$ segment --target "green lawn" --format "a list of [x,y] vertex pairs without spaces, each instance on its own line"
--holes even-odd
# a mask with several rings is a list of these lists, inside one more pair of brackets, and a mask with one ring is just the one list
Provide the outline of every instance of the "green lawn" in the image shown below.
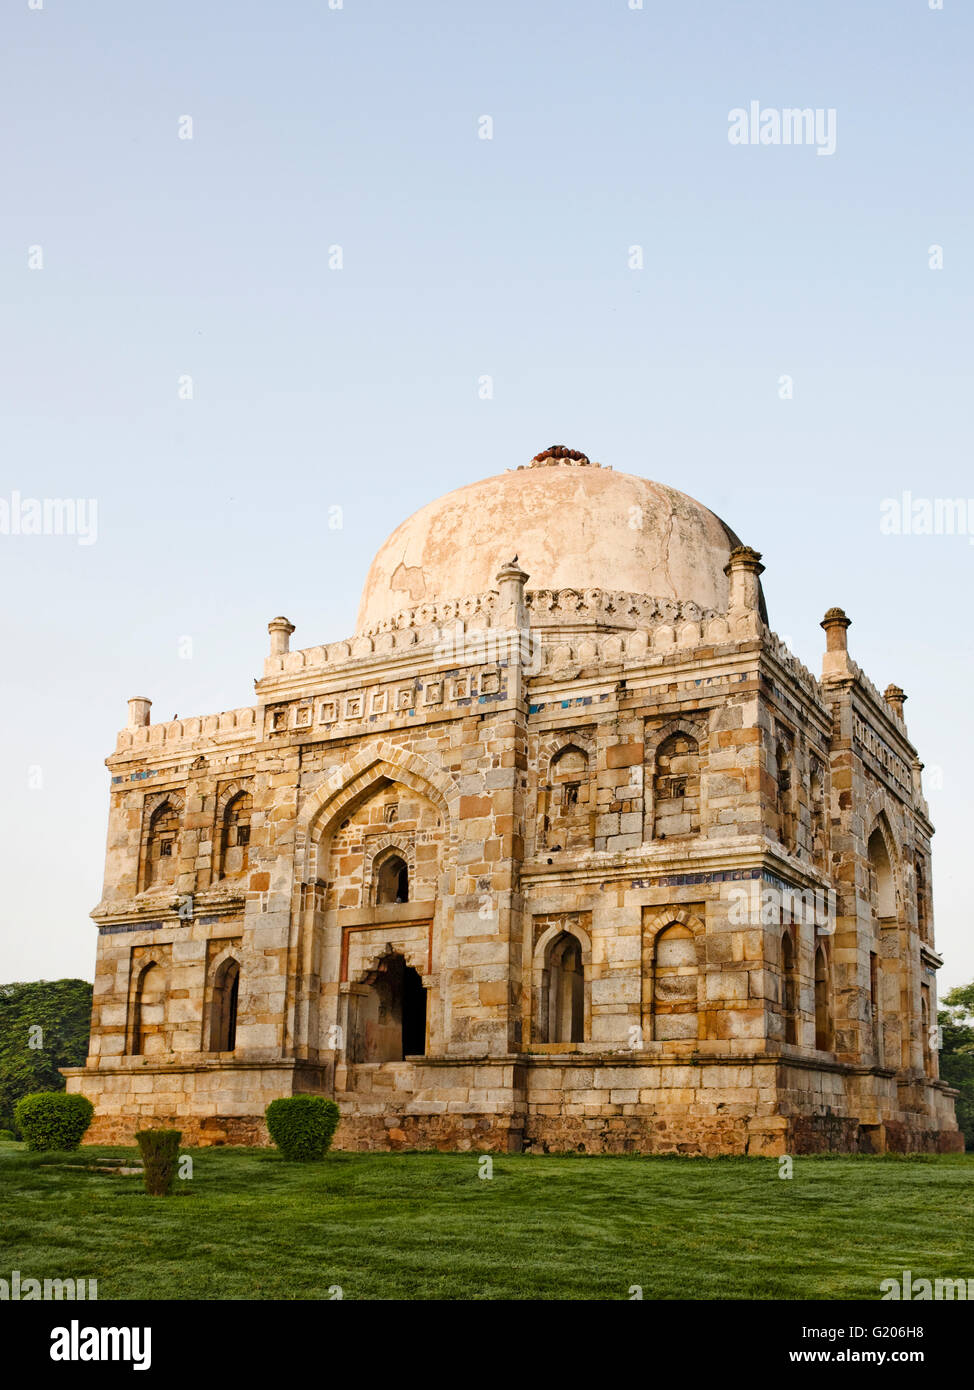
[[962,1156],[904,1159],[831,1157],[796,1159],[791,1180],[780,1179],[777,1160],[494,1155],[492,1180],[478,1177],[478,1154],[330,1154],[322,1164],[287,1165],[274,1150],[210,1149],[190,1151],[195,1171],[170,1200],[145,1197],[141,1178],[94,1171],[109,1158],[137,1162],[135,1149],[85,1148],[73,1154],[31,1155],[20,1145],[0,1144],[0,1277],[96,1277],[99,1297],[321,1299],[337,1284],[347,1299],[628,1299],[631,1285],[641,1285],[644,1299],[785,1298],[878,1298],[880,1280],[910,1269],[915,1277],[974,1276],[971,1223],[974,1159]]

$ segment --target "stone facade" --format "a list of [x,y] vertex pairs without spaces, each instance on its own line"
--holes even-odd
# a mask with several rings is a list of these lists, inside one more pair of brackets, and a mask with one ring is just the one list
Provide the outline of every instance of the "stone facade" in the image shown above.
[[[114,754],[104,894],[93,914],[99,933],[90,1058],[65,1075],[97,1108],[88,1142],[123,1141],[148,1124],[176,1125],[189,1143],[267,1143],[262,1110],[274,1096],[310,1091],[334,1096],[343,1112],[336,1143],[346,1147],[778,1154],[819,1151],[960,1149],[951,1093],[937,1078],[929,819],[898,686],[881,696],[847,653],[845,614],[830,608],[822,678],[815,679],[768,628],[757,555],[697,502],[565,452],[547,451],[533,465],[450,495],[395,532],[368,578],[357,636],[345,642],[290,651],[291,623],[276,618],[255,705],[218,715],[151,725],[148,699],[135,698]],[[497,587],[466,594],[464,558],[443,541],[472,527],[470,507],[481,514],[476,566],[489,551]],[[636,535],[656,560],[603,559],[604,585],[589,587],[593,524],[609,557]],[[536,490],[540,476],[560,512],[539,519]],[[600,510],[572,508],[579,477]],[[657,594],[633,591],[637,573],[652,574]],[[416,599],[392,614],[390,587]],[[551,586],[577,563],[577,588]]]

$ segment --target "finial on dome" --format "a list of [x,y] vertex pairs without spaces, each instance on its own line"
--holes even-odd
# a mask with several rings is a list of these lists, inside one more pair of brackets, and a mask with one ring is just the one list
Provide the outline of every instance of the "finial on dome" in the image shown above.
[[579,466],[592,466],[589,458],[582,452],[570,449],[562,445],[553,445],[535,455],[531,462],[531,467],[550,466],[561,463],[573,464]]

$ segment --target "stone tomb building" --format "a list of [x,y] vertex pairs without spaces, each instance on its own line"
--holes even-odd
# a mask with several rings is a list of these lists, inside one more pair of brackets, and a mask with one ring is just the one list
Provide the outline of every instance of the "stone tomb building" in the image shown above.
[[829,608],[822,676],[814,677],[767,626],[759,557],[710,511],[683,494],[559,448],[426,506],[392,533],[370,567],[354,638],[290,651],[291,623],[275,618],[254,706],[153,725],[149,699],[136,698],[110,758],[111,800],[89,1060],[65,1075],[96,1107],[89,1142],[124,1140],[145,1125],[177,1126],[188,1143],[267,1143],[262,1111],[271,1098],[304,1091],[334,1096],[343,1112],[336,1142],[348,1148],[410,1147],[761,1154],[961,1148],[951,1092],[938,1078],[929,817],[897,686],[881,695],[847,653],[847,616]]

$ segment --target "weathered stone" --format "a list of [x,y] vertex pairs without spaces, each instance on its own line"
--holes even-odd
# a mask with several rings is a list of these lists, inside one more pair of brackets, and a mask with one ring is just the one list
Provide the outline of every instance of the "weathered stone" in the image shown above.
[[180,1128],[187,1144],[268,1143],[262,1112],[275,1096],[305,1092],[335,1095],[343,1115],[335,1142],[348,1148],[779,1154],[830,1149],[946,1151],[960,1147],[951,1094],[939,1081],[928,1029],[936,1014],[928,815],[898,686],[881,696],[847,655],[845,615],[830,609],[824,677],[818,682],[766,627],[757,552],[733,545],[722,522],[690,498],[561,451],[425,507],[380,550],[366,584],[355,639],[290,652],[291,623],[276,618],[255,707],[152,726],[147,699],[138,696],[108,764],[113,778],[89,1060],[66,1077],[97,1106],[88,1142],[124,1142],[147,1123]]

